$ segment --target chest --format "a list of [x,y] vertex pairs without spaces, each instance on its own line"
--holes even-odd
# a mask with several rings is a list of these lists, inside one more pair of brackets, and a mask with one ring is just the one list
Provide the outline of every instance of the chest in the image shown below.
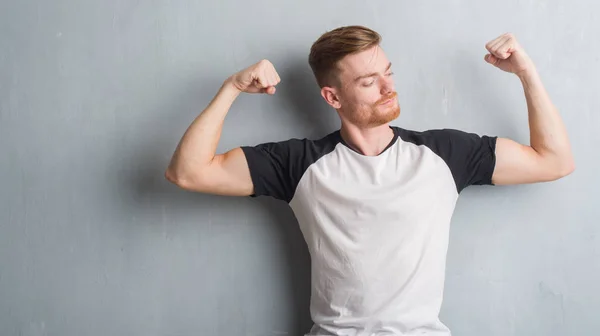
[[415,251],[420,251],[430,242],[434,241],[443,244],[458,195],[453,177],[445,162],[427,147],[414,146],[392,147],[381,157],[361,157],[352,152],[340,151],[310,167],[300,181],[295,195],[290,204],[295,213],[310,250],[316,255],[339,256],[341,265],[352,260],[387,260],[387,256],[409,255]]
[[360,219],[379,218],[389,216],[396,218],[422,214],[443,207],[453,206],[458,196],[454,180],[449,168],[443,160],[425,146],[404,145],[400,143],[390,148],[380,156],[372,157],[362,156],[344,147],[335,151],[309,168],[299,183],[295,198],[297,205],[315,209],[326,208],[326,212],[342,216],[347,220],[354,218]]

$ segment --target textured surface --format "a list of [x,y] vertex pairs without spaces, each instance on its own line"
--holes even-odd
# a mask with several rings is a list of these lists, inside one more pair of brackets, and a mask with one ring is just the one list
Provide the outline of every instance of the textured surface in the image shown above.
[[445,298],[441,318],[458,335],[528,335],[595,335],[600,328],[600,302],[599,181],[596,171],[600,121],[598,16],[597,2],[519,1],[490,2],[438,1],[419,2],[277,1],[80,1],[0,0],[0,335],[82,335],[298,335],[309,329],[309,256],[293,215],[284,203],[267,199],[229,198],[184,192],[164,181],[163,172],[181,135],[228,75],[262,58],[271,59],[283,79],[275,96],[240,96],[226,119],[219,152],[240,145],[297,137],[319,137],[338,127],[337,116],[323,103],[306,62],[310,45],[321,33],[340,25],[364,23],[384,35],[383,46],[394,67],[402,115],[394,124],[413,129],[448,127],[508,137],[528,143],[527,109],[519,80],[484,62],[485,43],[508,30],[514,33],[536,63],[552,99],[560,109],[571,136],[577,172],[555,183],[506,187],[471,187],[462,194],[452,221]]

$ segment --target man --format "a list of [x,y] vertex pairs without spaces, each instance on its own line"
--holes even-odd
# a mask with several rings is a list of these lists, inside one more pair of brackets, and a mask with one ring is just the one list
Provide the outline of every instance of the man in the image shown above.
[[315,324],[308,335],[450,335],[450,331],[438,318],[442,301],[449,225],[459,193],[469,185],[501,185],[555,180],[572,172],[574,165],[567,134],[558,112],[551,102],[531,60],[512,34],[505,34],[488,43],[486,61],[502,70],[516,74],[523,84],[528,107],[531,146],[521,145],[509,139],[478,135],[457,130],[441,129],[419,132],[388,125],[400,114],[390,63],[380,45],[381,36],[373,30],[360,26],[347,26],[325,33],[312,45],[309,61],[324,100],[336,110],[341,120],[341,128],[318,140],[296,139],[235,148],[223,154],[215,154],[225,116],[236,97],[242,92],[274,94],[280,78],[270,61],[263,60],[235,74],[226,80],[215,97],[183,135],[165,175],[168,180],[187,190],[224,195],[271,196],[288,202],[295,214],[309,249],[312,266],[311,316]]

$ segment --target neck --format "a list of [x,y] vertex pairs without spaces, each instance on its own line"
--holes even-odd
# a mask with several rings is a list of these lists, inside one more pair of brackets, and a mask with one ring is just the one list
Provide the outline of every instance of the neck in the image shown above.
[[368,156],[377,156],[387,147],[394,137],[393,131],[387,123],[382,125],[368,128],[363,128],[347,123],[343,123],[340,130],[340,134],[345,143],[359,153]]

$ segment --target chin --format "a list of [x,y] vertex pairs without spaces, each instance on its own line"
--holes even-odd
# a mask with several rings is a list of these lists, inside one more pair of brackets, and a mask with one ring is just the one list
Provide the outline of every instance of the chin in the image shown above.
[[390,123],[392,121],[398,118],[400,114],[400,108],[396,108],[390,111],[387,111],[384,113],[373,114],[364,124],[365,126],[370,127],[374,127],[379,126]]
[[388,123],[398,118],[400,114],[400,107],[396,105],[392,108],[387,109],[384,111],[380,111],[380,112],[377,116],[377,118],[380,122],[382,124]]
[[380,126],[389,123],[394,120],[398,118],[400,114],[400,107],[397,101],[395,105],[389,106],[379,106],[373,107],[370,111],[366,110],[356,113],[345,116],[349,122],[357,126],[367,128]]

